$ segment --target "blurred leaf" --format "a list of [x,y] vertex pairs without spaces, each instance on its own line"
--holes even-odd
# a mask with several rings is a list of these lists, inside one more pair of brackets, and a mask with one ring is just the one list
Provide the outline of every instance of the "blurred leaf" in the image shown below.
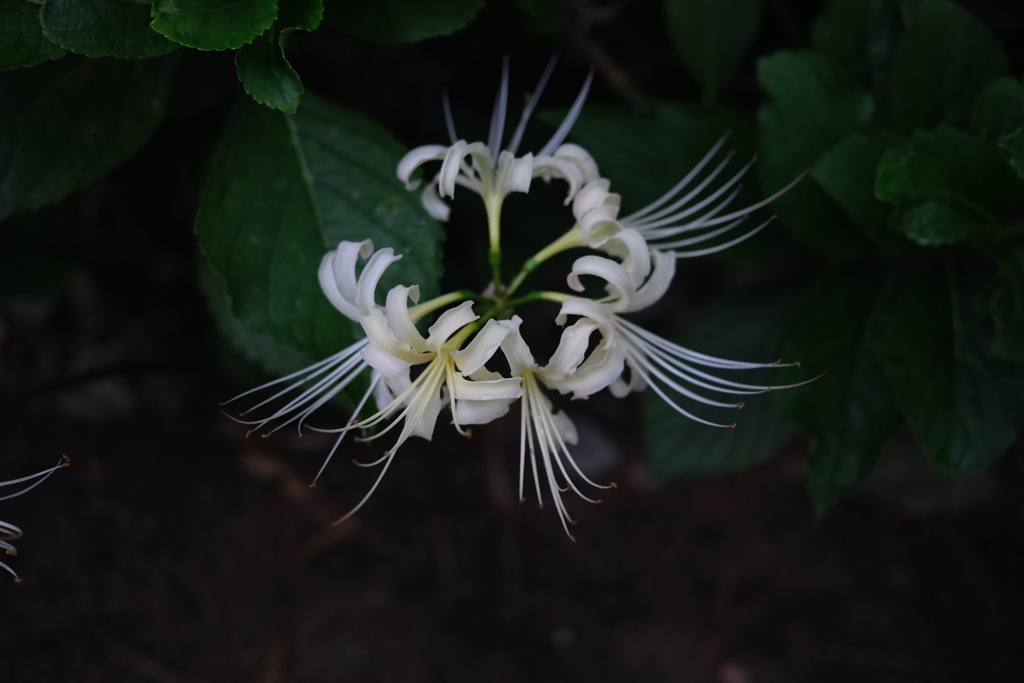
[[979,471],[1004,453],[1013,441],[1024,409],[1024,369],[1002,363],[991,356],[990,343],[979,320],[972,316],[961,281],[953,272],[934,270],[907,277],[895,302],[896,308],[885,333],[883,359],[885,374],[895,397],[935,471],[943,476]]
[[879,250],[890,255],[898,252],[907,244],[888,227],[888,221],[893,211],[892,206],[876,199],[874,189],[876,170],[879,162],[886,152],[900,143],[900,137],[884,130],[874,130],[852,135],[824,152],[810,175],[843,209],[850,218]]
[[355,36],[373,41],[387,43],[414,42],[434,37],[449,35],[467,26],[484,5],[484,0],[433,0],[427,3],[420,0],[376,0],[372,2],[353,2],[335,0],[328,5],[327,15],[332,24]]
[[1009,77],[1004,77],[991,82],[980,94],[974,104],[971,114],[971,128],[983,138],[994,141],[1001,137],[1010,133],[1024,125],[1024,83]]
[[406,191],[394,171],[405,150],[384,130],[366,117],[321,101],[307,94],[295,115],[288,115],[245,102],[233,117],[217,151],[202,197],[196,225],[202,251],[227,283],[236,316],[253,330],[319,360],[341,349],[353,340],[353,325],[332,307],[319,289],[317,273],[322,256],[341,241],[373,239],[376,248],[390,246],[405,256],[388,271],[388,281],[420,285],[426,298],[435,293],[440,273],[442,229],[422,210],[418,195]]
[[874,190],[879,198],[901,206],[903,210],[896,224],[897,229],[920,244],[930,246],[949,244],[983,231],[998,228],[1003,220],[1012,220],[1024,212],[1024,187],[994,146],[970,135],[948,127],[943,126],[931,131],[918,131],[904,144],[887,152],[879,163]]
[[798,359],[802,363],[799,371],[790,370],[785,381],[802,381],[821,373],[826,373],[810,384],[773,394],[783,411],[808,431],[814,442],[808,466],[808,485],[816,511],[821,514],[854,488],[874,467],[883,443],[903,422],[885,381],[880,358],[883,335],[892,318],[884,296],[884,279],[875,273],[846,273],[838,270],[824,274],[794,307],[784,323],[778,351],[786,359]]
[[[758,78],[771,98],[758,109],[760,157],[759,177],[763,191],[770,192],[784,186],[814,165],[824,152],[867,123],[875,110],[871,98],[838,67],[823,56],[802,52],[779,52],[758,61]],[[840,257],[861,255],[868,252],[869,244],[836,203],[813,181],[805,180],[777,201],[775,207],[784,226],[799,240],[831,255]]]
[[1024,125],[1014,132],[1002,138],[999,143],[1000,148],[1009,153],[1009,162],[1020,178],[1024,179]]
[[0,0],[0,16],[4,17],[0,25],[0,70],[28,67],[64,55],[66,51],[46,37],[40,24],[40,6],[25,0]]
[[150,28],[151,14],[151,3],[122,0],[48,0],[39,13],[39,20],[47,37],[70,51],[92,57],[102,57],[107,56],[130,59],[148,58],[165,54],[177,49],[178,45]]
[[884,95],[888,90],[892,58],[903,30],[900,0],[830,0],[813,25],[811,42],[815,51],[824,54],[850,74],[856,81],[865,86],[877,97]]
[[1008,71],[1007,57],[1002,47],[983,24],[966,10],[947,0],[925,0],[910,15],[908,28],[896,52],[892,75],[892,101],[896,121],[905,129],[930,128],[943,123],[961,127],[967,127],[973,101],[986,85]]
[[28,69],[0,73],[0,147],[0,167],[6,170],[0,181],[0,220],[15,212],[35,208],[55,201],[103,176],[138,150],[147,140],[162,117],[174,61],[165,59],[131,62],[111,59],[85,60],[66,58],[56,62],[44,63]]
[[[775,453],[794,432],[794,425],[783,416],[769,395],[749,396],[743,409],[733,416],[719,416],[723,422],[738,421],[736,429],[714,428],[685,418],[658,397],[648,392],[644,405],[644,432],[648,450],[650,475],[656,478],[681,478],[722,475],[762,462]],[[772,343],[784,313],[795,297],[792,288],[757,289],[719,302],[711,314],[690,328],[677,342],[689,348],[719,357],[756,362],[771,362]],[[728,376],[730,380],[777,384],[777,371],[773,368],[756,377]]]
[[668,29],[676,49],[695,78],[705,90],[705,101],[712,102],[735,74],[758,28],[761,10],[761,0],[665,0]]
[[998,359],[1024,365],[1024,248],[1018,247],[1007,251],[1001,255],[1004,260],[988,303],[994,326],[993,350]]
[[269,28],[278,15],[278,0],[155,0],[152,9],[152,28],[180,44],[203,50],[235,49],[253,40]]

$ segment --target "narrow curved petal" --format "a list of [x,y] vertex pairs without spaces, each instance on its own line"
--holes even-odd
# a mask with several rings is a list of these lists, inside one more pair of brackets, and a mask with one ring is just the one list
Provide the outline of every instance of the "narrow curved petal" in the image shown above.
[[650,248],[642,235],[635,230],[623,228],[606,240],[601,247],[602,251],[620,259],[622,268],[629,274],[633,287],[640,287],[651,272],[651,261]]
[[622,265],[610,259],[594,255],[587,255],[576,259],[567,280],[569,287],[578,292],[582,292],[585,288],[580,280],[580,276],[587,275],[598,277],[606,281],[606,286],[610,296],[617,298],[624,304],[628,304],[628,300],[635,290],[631,277]]
[[582,182],[587,183],[600,177],[598,166],[596,162],[590,154],[583,148],[578,145],[571,143],[565,143],[556,150],[553,156],[559,159],[564,159],[574,164],[580,172]]
[[646,308],[659,300],[668,291],[675,273],[676,259],[673,253],[667,253],[656,250],[650,250],[650,257],[652,269],[649,277],[642,287],[634,293],[627,305],[622,308],[621,313],[633,312]]
[[405,342],[414,350],[423,353],[429,350],[424,339],[417,329],[409,313],[408,302],[411,298],[415,304],[419,299],[419,286],[409,287],[399,285],[389,290],[386,301],[386,313],[387,323],[397,339]]
[[542,369],[538,370],[538,374],[546,380],[556,382],[573,373],[585,359],[590,342],[591,335],[601,327],[601,323],[588,318],[583,318],[565,329],[560,337],[559,344],[546,366]]
[[419,181],[410,181],[412,173],[420,166],[428,161],[444,160],[449,148],[441,145],[426,145],[411,150],[402,158],[397,167],[396,175],[405,185],[407,190],[412,190],[418,187]]
[[445,310],[428,330],[427,347],[435,353],[441,352],[443,344],[463,327],[479,318],[473,311],[471,301],[465,301],[455,307]]
[[583,184],[583,179],[579,169],[574,163],[553,157],[537,157],[533,162],[532,172],[534,177],[540,177],[547,181],[556,178],[564,180],[570,185],[564,203],[568,206]]
[[522,337],[519,328],[522,321],[518,316],[513,316],[511,321],[514,325],[514,329],[505,337],[501,344],[501,349],[509,364],[512,376],[520,376],[527,370],[535,369],[537,364],[528,346]]
[[505,151],[500,154],[498,175],[504,178],[503,193],[517,192],[528,193],[534,174],[534,162],[533,155],[528,153],[517,160],[509,151]]
[[510,321],[490,319],[464,349],[452,351],[450,355],[462,372],[468,375],[482,368],[491,358],[504,340],[517,326]]
[[421,196],[421,203],[430,216],[440,221],[447,222],[449,219],[451,210],[449,205],[438,195],[437,186],[437,182],[431,182],[425,186]]
[[618,197],[618,195],[613,195],[609,192],[610,180],[599,178],[587,182],[574,198],[572,205],[572,210],[575,218],[579,222],[590,210],[609,203],[618,203],[608,201],[611,196]]
[[355,302],[364,315],[376,306],[375,297],[376,289],[383,274],[392,263],[401,259],[401,255],[396,255],[391,247],[387,247],[378,251],[371,256],[359,278],[356,290]]

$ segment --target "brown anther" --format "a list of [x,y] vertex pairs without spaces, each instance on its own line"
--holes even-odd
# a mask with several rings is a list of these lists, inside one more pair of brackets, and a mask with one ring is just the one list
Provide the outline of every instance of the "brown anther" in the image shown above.
[[611,488],[616,489],[618,488],[616,482],[613,481],[609,484]]
[[311,488],[315,488],[317,486],[317,482],[313,482],[308,485],[310,489]]
[[782,359],[780,358],[773,362],[772,365],[777,365],[781,363],[782,361]]
[[526,497],[521,497],[520,502],[522,504],[526,502]]
[[13,549],[7,549],[5,554],[12,556],[17,556],[18,554],[17,550],[12,548]]
[[251,428],[249,431],[248,429],[245,435],[245,438],[249,438],[252,432]]
[[71,465],[71,460],[66,454],[61,456],[62,458],[62,462],[59,467],[65,467]]
[[771,220],[776,220],[780,217],[779,216],[778,214],[774,214],[768,219]]
[[757,161],[758,159],[758,155],[756,154],[754,154],[751,159],[751,163],[753,163]]
[[570,534],[569,537],[570,540],[574,543],[576,543],[576,541],[575,537]]
[[271,433],[260,434],[261,438],[268,439],[271,435]]
[[733,156],[737,154],[737,150],[734,149],[729,151],[726,153],[730,156]]
[[595,504],[601,504],[603,503],[603,499],[596,499],[595,502]]
[[801,367],[801,363],[798,361],[794,361],[794,363],[797,367]]
[[738,425],[738,423],[733,423],[730,428],[735,429]]
[[20,577],[15,577],[14,580],[15,583],[19,583],[23,582],[23,578],[19,576]]
[[471,439],[473,435],[472,429],[468,427],[465,431],[465,435],[467,439]]
[[538,506],[541,510],[544,506],[543,502],[540,502]]
[[738,411],[739,410],[743,409],[745,405],[745,400],[744,402],[740,402],[737,406]]

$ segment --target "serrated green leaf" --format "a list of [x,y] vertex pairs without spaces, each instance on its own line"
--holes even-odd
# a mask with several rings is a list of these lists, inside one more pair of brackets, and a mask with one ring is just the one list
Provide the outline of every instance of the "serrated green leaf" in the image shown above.
[[999,142],[999,146],[1009,154],[1009,162],[1012,167],[1020,178],[1024,180],[1024,125],[1017,130],[1003,137]]
[[276,30],[272,28],[249,44],[244,46],[237,52],[235,60],[238,76],[246,91],[260,104],[288,113],[295,113],[304,90],[300,79],[287,60],[282,50]]
[[[758,109],[760,159],[758,169],[762,190],[766,192],[784,186],[817,163],[822,153],[864,126],[872,116],[874,106],[871,97],[836,65],[822,56],[803,52],[779,52],[758,61],[758,78],[771,98]],[[777,201],[775,209],[780,215],[780,222],[800,241],[836,257],[856,256],[869,253],[870,245],[837,204],[812,180],[805,180]]]
[[1010,133],[1024,125],[1024,83],[1013,78],[1005,77],[991,82],[981,93],[975,101],[971,114],[971,128],[983,138],[994,141]]
[[892,57],[903,31],[903,23],[901,13],[901,0],[830,0],[813,25],[811,41],[814,50],[828,57],[845,70],[858,82],[866,87],[877,97],[888,92]]
[[5,70],[32,66],[48,60],[55,59],[65,54],[65,50],[45,36],[39,21],[40,7],[26,0],[0,0],[0,14],[4,19],[0,24],[0,70]]
[[[750,396],[741,412],[735,413],[736,429],[720,429],[701,424],[681,416],[657,396],[647,395],[644,408],[644,431],[648,452],[649,475],[658,478],[685,478],[722,475],[762,462],[776,452],[794,432],[794,425],[779,411],[769,395]],[[767,362],[771,360],[772,343],[783,315],[793,299],[792,287],[757,290],[720,302],[710,315],[691,328],[677,341],[688,348],[731,359]],[[761,381],[777,384],[776,372],[772,369],[755,378],[728,377],[736,381]]]
[[894,254],[902,250],[906,242],[898,237],[887,225],[893,206],[877,200],[874,191],[876,170],[879,162],[888,150],[899,144],[901,138],[887,131],[875,130],[852,135],[824,152],[811,172],[811,176],[835,202],[839,204],[850,218],[864,233],[867,238],[883,253]]
[[779,343],[780,355],[801,361],[801,373],[789,372],[788,382],[827,372],[809,385],[777,393],[776,398],[783,412],[807,430],[814,442],[808,466],[808,485],[816,510],[821,514],[851,491],[873,469],[883,443],[901,424],[902,419],[883,377],[880,357],[883,335],[891,317],[883,292],[885,279],[876,273],[847,273],[834,270],[821,277],[797,304],[786,318]]
[[47,37],[65,49],[91,57],[103,57],[107,56],[130,59],[144,59],[166,54],[178,48],[176,44],[150,28],[151,12],[150,3],[122,0],[48,0],[39,13],[39,20]]
[[885,153],[878,167],[874,192],[880,199],[902,206],[903,210],[896,228],[920,244],[931,246],[952,243],[981,232],[998,230],[1004,221],[1012,221],[1024,211],[1024,188],[994,146],[950,127],[943,126],[930,131],[918,131],[904,144]]
[[56,62],[44,63],[28,69],[0,73],[0,147],[0,220],[17,211],[32,209],[55,201],[103,176],[138,150],[147,140],[162,117],[174,61],[166,59],[131,62],[109,59],[87,61],[69,57]]
[[414,42],[435,37],[449,35],[465,27],[477,14],[484,4],[484,0],[437,0],[427,3],[420,0],[377,0],[373,2],[331,2],[327,9],[328,20],[334,25],[355,36],[377,42],[389,43]]
[[321,257],[341,241],[372,239],[377,248],[391,246],[404,257],[388,271],[388,281],[420,286],[427,298],[435,292],[440,275],[442,229],[423,211],[417,194],[407,192],[394,171],[404,151],[378,124],[361,115],[321,101],[307,94],[295,115],[288,115],[248,103],[241,104],[218,148],[202,197],[196,225],[202,251],[226,281],[237,317],[255,331],[319,360],[353,341],[353,325],[330,305],[319,289],[317,273]]
[[974,317],[967,302],[963,283],[951,272],[934,270],[906,278],[884,338],[883,360],[885,375],[895,397],[935,471],[942,475],[954,475],[981,470],[1006,451],[1014,439],[1024,403],[1024,369],[998,361],[991,356],[990,343],[979,320]]
[[761,0],[666,0],[666,15],[669,33],[677,51],[695,78],[705,90],[705,101],[714,101],[721,90],[734,76],[758,28],[761,10]]
[[284,53],[285,42],[294,30],[314,30],[319,24],[323,15],[322,0],[293,0],[282,5],[280,16],[271,28],[251,43],[242,47],[236,55],[235,62],[239,79],[248,93],[258,102],[266,106],[289,113],[295,113],[304,89],[298,75],[291,66]]
[[236,49],[250,42],[269,28],[278,15],[278,0],[155,0],[152,9],[152,28],[174,41],[186,46],[204,50]]
[[891,94],[895,119],[907,132],[916,128],[929,128],[942,124],[967,127],[974,99],[988,83],[1008,72],[1008,61],[1004,50],[984,25],[966,10],[947,0],[925,0],[910,14],[908,28],[896,51],[892,70]]

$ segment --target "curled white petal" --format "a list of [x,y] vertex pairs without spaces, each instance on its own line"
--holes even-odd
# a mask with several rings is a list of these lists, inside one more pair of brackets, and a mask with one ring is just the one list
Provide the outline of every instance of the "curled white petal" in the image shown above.
[[465,348],[451,352],[451,356],[461,371],[466,374],[471,374],[482,368],[498,349],[503,341],[516,327],[511,321],[490,319]]
[[421,165],[430,161],[444,160],[449,148],[441,145],[426,145],[411,150],[402,158],[397,167],[396,175],[405,185],[408,190],[416,189],[420,181],[411,181],[410,179],[414,171]]
[[560,146],[553,155],[555,158],[568,160],[578,168],[582,182],[586,183],[592,180],[600,177],[598,166],[592,156],[585,149],[578,145],[570,143],[565,143]]
[[440,352],[445,342],[467,324],[479,318],[472,310],[472,301],[466,301],[443,312],[428,330],[427,346],[432,351],[436,353]]

